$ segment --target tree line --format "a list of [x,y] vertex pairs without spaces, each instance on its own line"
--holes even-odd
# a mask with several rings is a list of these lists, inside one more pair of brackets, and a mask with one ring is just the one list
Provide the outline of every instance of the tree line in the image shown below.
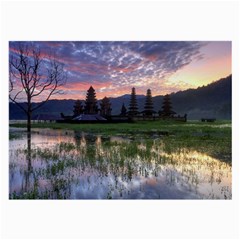
[[[157,113],[160,116],[171,117],[176,113],[172,109],[172,105],[169,93],[164,96],[162,108],[158,112],[154,111],[151,89],[148,89],[146,95],[145,100],[144,111],[140,112],[138,109],[138,104],[136,94],[136,89],[133,87],[131,92],[129,105],[128,110],[123,102],[120,112],[120,116],[130,116],[132,117],[141,115],[146,116],[152,116]],[[100,109],[97,103],[96,93],[94,88],[92,86],[87,90],[86,99],[85,101],[77,100],[74,105],[73,110],[73,118],[81,114],[99,114],[103,116],[111,116],[111,112],[112,110],[111,106],[111,102],[109,98],[105,96],[100,103]]]
[[[19,42],[18,45],[10,55],[9,64],[9,100],[14,103],[23,110],[27,117],[27,131],[31,133],[31,121],[34,110],[35,111],[42,106],[55,94],[61,94],[61,86],[65,85],[67,80],[67,72],[64,68],[64,64],[60,63],[51,55],[43,56],[39,49],[34,44],[27,42]],[[84,107],[81,101],[76,101],[75,103],[73,112],[75,116],[83,113],[88,114],[94,114],[99,113],[103,116],[107,116],[111,115],[111,103],[109,98],[105,97],[102,100],[100,104],[100,109],[97,105],[96,93],[92,86],[88,90]],[[156,113],[153,109],[153,102],[150,88],[147,90],[145,106],[143,112],[138,112],[138,107],[135,88],[132,89],[128,111],[123,102],[120,115],[123,116],[136,116],[140,114],[151,116]],[[162,109],[157,113],[160,115],[167,116],[171,116],[175,113],[172,110],[172,106],[169,95],[165,95]],[[33,105],[34,99],[39,98],[39,97],[44,98],[42,102],[36,106]],[[25,105],[21,104],[24,99],[25,101]]]

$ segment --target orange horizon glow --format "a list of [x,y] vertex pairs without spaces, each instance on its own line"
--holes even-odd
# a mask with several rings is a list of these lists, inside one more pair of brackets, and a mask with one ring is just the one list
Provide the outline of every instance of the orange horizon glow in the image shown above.
[[[37,42],[42,49],[41,56],[46,56],[46,51],[56,51],[55,58],[59,63],[63,63],[68,74],[68,81],[65,86],[58,88],[64,92],[64,94],[54,95],[50,99],[79,99],[84,100],[86,97],[86,93],[91,85],[95,90],[97,99],[101,99],[105,97],[118,97],[127,94],[131,94],[131,88],[135,87],[137,95],[146,95],[147,89],[151,89],[152,96],[163,95],[195,88],[201,87],[228,76],[232,74],[232,63],[231,42],[227,41],[214,41],[210,42],[112,42]],[[16,47],[13,42],[9,47],[10,54],[17,54]],[[36,102],[43,101],[46,93],[33,100]],[[16,86],[22,87],[17,82]],[[154,47],[156,48],[153,52]]]

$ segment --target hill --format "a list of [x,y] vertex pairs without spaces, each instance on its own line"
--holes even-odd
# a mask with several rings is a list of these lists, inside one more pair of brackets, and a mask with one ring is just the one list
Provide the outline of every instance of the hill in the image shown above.
[[[232,97],[231,93],[232,87],[232,74],[229,77],[223,78],[208,85],[207,86],[199,87],[196,89],[190,89],[170,94],[172,102],[173,110],[179,114],[182,115],[186,113],[188,115],[188,119],[213,118],[222,119],[231,119],[231,109]],[[50,100],[44,105],[40,108],[33,114],[50,114],[59,117],[62,111],[65,115],[72,115],[73,107],[75,100],[70,100]],[[119,114],[121,109],[122,104],[123,102],[127,108],[128,106],[130,97],[129,93],[124,95],[116,98],[110,98],[112,105],[112,114]],[[26,117],[21,109],[17,105],[13,103],[9,103],[9,116],[10,120],[15,119],[26,119]],[[163,96],[153,96],[154,108],[155,111],[160,111],[162,104]],[[137,97],[139,109],[141,111],[143,110],[145,101],[145,97],[142,95],[138,95]]]

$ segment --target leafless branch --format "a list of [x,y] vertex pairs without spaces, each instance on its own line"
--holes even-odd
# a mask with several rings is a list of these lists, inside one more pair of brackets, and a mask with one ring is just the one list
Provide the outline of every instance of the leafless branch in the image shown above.
[[[63,64],[58,63],[55,58],[49,57],[47,62],[42,56],[40,50],[32,44],[27,44],[19,43],[18,47],[15,52],[10,58],[9,63],[9,96],[10,100],[18,105],[29,117],[32,112],[39,108],[47,102],[53,94],[59,94],[60,92],[59,87],[63,86],[66,82],[67,78],[66,72],[64,70]],[[45,101],[44,100],[34,108],[32,106],[32,102],[34,98],[43,95],[41,94],[46,93]],[[19,97],[21,93],[25,95],[27,102],[27,109],[23,108],[18,101],[18,97]],[[16,90],[19,89],[19,83],[21,86],[21,90]]]
[[10,100],[16,104],[19,106],[17,107],[20,107],[27,115],[28,113],[28,112],[24,107],[23,108],[21,104],[12,98],[10,97],[12,96],[9,96]]

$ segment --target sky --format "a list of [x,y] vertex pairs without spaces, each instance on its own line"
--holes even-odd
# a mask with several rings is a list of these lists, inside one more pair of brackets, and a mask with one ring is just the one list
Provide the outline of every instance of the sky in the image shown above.
[[[66,41],[48,41],[44,42],[31,42],[35,48],[39,48],[43,59],[42,72],[43,78],[46,71],[44,70],[48,65],[49,56],[55,57],[56,61],[63,65],[67,75],[67,83],[61,87],[61,94],[55,95],[50,99],[85,99],[88,88],[92,85],[96,91],[97,98],[101,100],[104,96],[111,97],[115,97],[131,93],[131,88],[135,87],[137,94],[146,94],[147,89],[151,88],[152,96],[161,95],[191,88],[196,88],[210,83],[231,74],[231,41],[129,41],[113,42],[107,41],[103,42],[99,41],[86,42]],[[17,57],[16,52],[19,42],[9,42],[9,56]],[[34,101],[42,101],[46,96],[47,92],[37,97]],[[19,79],[15,79],[15,85],[21,86]]]

